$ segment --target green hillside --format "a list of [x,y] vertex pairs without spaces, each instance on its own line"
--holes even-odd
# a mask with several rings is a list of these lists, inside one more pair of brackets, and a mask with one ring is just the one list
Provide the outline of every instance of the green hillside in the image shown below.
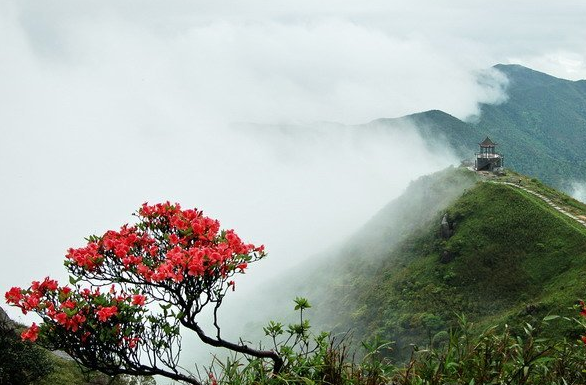
[[431,148],[436,149],[439,147],[444,147],[447,143],[451,149],[455,150],[462,159],[472,157],[478,146],[478,144],[487,134],[483,131],[472,125],[464,122],[453,116],[439,110],[432,110],[424,112],[418,113],[399,118],[385,119],[378,119],[369,123],[364,127],[377,128],[401,126],[406,123],[412,124],[421,136]]
[[[481,104],[481,114],[477,122],[467,123],[440,111],[429,111],[400,118],[415,123],[421,135],[432,145],[440,137],[444,137],[450,145],[454,149],[463,157],[471,157],[479,141],[488,136],[499,144],[499,150],[505,154],[506,165],[522,173],[540,178],[546,183],[567,190],[572,180],[586,180],[586,99],[586,80],[572,81],[561,79],[517,65],[496,65],[495,68],[505,74],[510,81],[507,91],[508,101],[498,105]],[[385,120],[377,120],[379,124]]]
[[572,178],[585,179],[586,175],[586,105],[586,81],[570,81],[553,77],[524,67],[512,65],[498,65],[494,67],[506,74],[510,81],[508,92],[509,100],[501,105],[483,105],[481,119],[475,126],[502,143],[502,150],[507,154],[510,165],[521,172],[540,177],[547,183],[562,187],[567,180]]
[[[572,305],[586,293],[586,227],[558,212],[541,199],[519,188],[501,183],[513,181],[552,199],[554,203],[577,215],[586,215],[586,206],[538,182],[516,174],[510,173],[503,177],[482,178],[467,188],[460,183],[460,194],[442,208],[437,199],[424,200],[414,197],[412,201],[430,215],[419,216],[419,226],[403,232],[404,236],[396,243],[389,245],[388,236],[381,232],[372,237],[354,238],[338,256],[335,271],[331,271],[331,281],[322,288],[327,294],[320,307],[326,319],[335,319],[340,330],[353,327],[360,336],[378,335],[397,342],[398,353],[408,350],[411,343],[424,344],[438,332],[454,325],[459,314],[463,314],[480,328],[503,323],[517,325],[552,314],[575,316]],[[412,189],[424,188],[430,195],[439,194],[448,186],[454,186],[454,178],[475,178],[476,174],[465,169],[452,169],[414,183]],[[374,231],[385,219],[392,224],[397,219],[393,214],[410,199],[408,193],[381,212],[361,233]],[[560,322],[555,325],[555,335],[573,337],[577,335],[572,322]],[[441,238],[440,222],[446,212],[453,234],[447,239]],[[383,254],[380,249],[381,244],[389,246]]]
[[27,341],[22,341],[20,335],[25,327],[11,320],[0,306],[0,385],[107,385],[156,385],[153,377],[131,376],[125,375],[114,377],[98,372],[89,372],[70,359],[63,353],[49,351],[40,346]]

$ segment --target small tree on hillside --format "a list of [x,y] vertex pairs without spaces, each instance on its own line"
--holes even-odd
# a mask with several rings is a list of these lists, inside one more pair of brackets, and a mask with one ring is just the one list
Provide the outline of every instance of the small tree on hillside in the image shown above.
[[[7,302],[22,309],[23,313],[33,311],[43,319],[41,326],[34,324],[21,335],[23,339],[34,341],[40,336],[41,343],[53,349],[64,350],[82,365],[109,374],[158,375],[193,384],[199,384],[198,379],[177,367],[181,345],[180,326],[194,331],[203,343],[259,358],[272,359],[275,373],[281,369],[283,362],[277,352],[254,349],[242,343],[234,343],[223,339],[218,318],[218,311],[227,292],[235,289],[234,276],[245,271],[249,264],[265,257],[264,248],[245,243],[231,230],[220,230],[219,222],[204,216],[202,212],[194,209],[184,210],[177,204],[168,203],[152,205],[144,204],[135,215],[139,219],[136,225],[123,225],[119,231],[108,231],[101,236],[90,236],[85,247],[67,250],[65,265],[70,274],[70,285],[61,286],[54,280],[46,278],[42,281],[35,281],[27,290],[15,287],[6,293]],[[212,307],[213,335],[206,334],[198,321],[198,316],[205,307]]]

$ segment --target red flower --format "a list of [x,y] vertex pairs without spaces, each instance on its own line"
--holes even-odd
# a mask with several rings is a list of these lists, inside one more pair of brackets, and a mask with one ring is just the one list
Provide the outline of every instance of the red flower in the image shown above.
[[12,287],[9,291],[5,293],[5,298],[7,303],[17,304],[21,301],[23,297],[22,293],[22,289],[18,287]]
[[117,310],[118,310],[116,306],[113,306],[109,307],[104,307],[97,311],[96,312],[100,321],[103,322],[107,321],[108,319],[117,314]]
[[581,311],[580,310],[580,315],[586,317],[586,303],[585,305],[584,301],[580,301]]
[[155,256],[158,254],[159,250],[160,249],[156,246],[151,246],[148,251],[149,255],[154,257]]
[[254,248],[254,251],[262,253],[264,253],[264,249],[265,249],[264,245],[260,245],[259,247]]
[[147,282],[150,281],[153,274],[153,271],[147,266],[142,263],[141,263],[137,265],[137,273],[144,277]]
[[48,301],[45,302],[45,303],[47,315],[51,318],[54,318],[56,314],[56,311],[53,303]]
[[88,338],[91,334],[91,333],[86,331],[81,337],[81,341],[82,343],[86,343],[86,342]]
[[75,332],[78,330],[80,325],[86,321],[86,317],[80,314],[75,314],[67,324],[67,328]]
[[140,338],[136,337],[123,337],[124,340],[128,342],[128,347],[132,349],[136,347],[138,342],[140,341]]
[[135,305],[141,306],[145,304],[146,297],[142,295],[137,294],[132,296],[132,304]]
[[[161,282],[161,287],[176,286],[181,282],[194,287],[196,294],[208,287],[220,290],[235,290],[235,282],[230,280],[233,275],[245,272],[249,263],[265,256],[264,247],[244,243],[233,230],[220,231],[220,225],[218,221],[205,216],[197,209],[182,210],[180,205],[167,202],[153,205],[144,204],[138,212],[139,225],[134,226],[124,225],[117,231],[108,231],[101,236],[91,236],[84,247],[68,249],[66,266],[73,276],[73,280],[91,275],[126,274],[138,283],[153,284]],[[33,282],[31,288],[24,290],[14,287],[5,293],[6,301],[22,309],[24,313],[31,310],[49,321],[46,331],[65,330],[76,332],[89,342],[84,325],[86,321],[93,325],[97,319],[101,323],[108,322],[104,327],[114,326],[120,321],[126,322],[126,312],[144,313],[147,299],[141,291],[128,293],[120,290],[126,289],[125,284],[113,286],[109,293],[100,294],[99,288],[84,289],[74,283],[71,287],[58,287],[58,282],[47,277],[43,280]],[[22,334],[24,339],[33,340],[37,338],[38,326],[34,325]],[[130,338],[126,341],[119,340],[133,348],[139,340]],[[581,314],[586,316],[586,306],[581,305]]]
[[37,308],[40,302],[40,298],[37,293],[33,293],[25,298],[25,305],[27,310],[31,310]]
[[76,307],[76,303],[72,301],[68,300],[61,304],[61,308],[74,309]]
[[39,326],[34,323],[33,322],[32,326],[22,333],[21,332],[21,336],[22,340],[28,340],[32,342],[34,342],[37,340],[39,332]]
[[65,326],[67,322],[67,318],[68,318],[66,313],[60,312],[62,313],[58,313],[54,316],[54,320],[60,324],[61,325]]
[[58,289],[58,282],[55,280],[48,279],[50,278],[48,277],[47,276],[42,284],[46,289],[50,291],[54,291]]
[[99,246],[96,242],[91,242],[85,247],[76,249],[70,248],[67,253],[66,258],[71,260],[79,266],[91,271],[99,264],[102,262],[102,256],[98,253]]
[[179,238],[176,234],[172,234],[169,236],[169,240],[172,245],[175,245],[179,243]]

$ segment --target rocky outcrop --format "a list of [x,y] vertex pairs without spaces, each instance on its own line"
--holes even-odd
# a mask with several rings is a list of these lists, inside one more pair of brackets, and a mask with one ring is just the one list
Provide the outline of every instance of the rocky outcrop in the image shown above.
[[453,234],[453,223],[450,223],[449,220],[447,212],[442,218],[440,225],[440,235],[442,239],[446,240],[450,238]]
[[4,310],[4,309],[0,307],[0,328],[5,329],[15,329],[16,327],[14,321],[12,321]]
[[[19,325],[11,319],[1,306],[0,309],[0,331],[3,335],[7,335],[9,333],[15,333],[16,336],[18,332],[17,329],[19,329]],[[68,360],[72,360],[72,358],[66,353],[62,351],[50,351],[51,353],[60,358]]]
[[[441,220],[440,227],[440,236],[443,240],[447,240],[453,236],[454,232],[455,223],[449,221],[448,213],[445,213]],[[440,262],[445,264],[450,262],[454,260],[456,256],[452,251],[447,250],[443,250],[440,256]]]

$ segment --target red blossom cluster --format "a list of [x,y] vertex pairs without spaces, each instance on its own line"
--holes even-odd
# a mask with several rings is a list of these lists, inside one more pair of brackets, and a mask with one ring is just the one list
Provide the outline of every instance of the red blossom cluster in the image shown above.
[[23,340],[28,340],[32,342],[36,341],[37,340],[40,329],[38,325],[37,324],[33,322],[32,326],[22,333],[21,336]]
[[[59,287],[57,281],[47,278],[42,282],[34,281],[29,289],[23,289],[16,287],[11,288],[5,295],[6,302],[21,309],[24,314],[30,311],[36,312],[46,321],[50,322],[53,329],[57,327],[73,333],[83,331],[80,336],[83,343],[95,328],[89,326],[96,320],[102,323],[106,322],[123,310],[127,313],[132,313],[140,311],[146,300],[145,296],[137,294],[131,296],[122,294],[117,295],[114,289],[107,293],[101,294],[99,288],[92,290],[85,288],[75,292],[68,286]],[[23,340],[36,341],[40,328],[35,323],[21,334]],[[136,345],[136,340],[131,344]]]
[[112,306],[108,307],[100,307],[96,312],[98,318],[101,322],[105,322],[113,316],[117,314],[118,310],[117,306]]
[[36,280],[28,289],[13,287],[5,294],[6,302],[18,307],[25,313],[32,311],[40,315],[45,322],[40,327],[35,324],[22,333],[22,338],[32,341],[36,340],[40,331],[54,334],[60,330],[77,335],[82,343],[88,342],[101,326],[107,324],[114,329],[117,343],[134,348],[141,339],[123,326],[140,323],[140,315],[144,312],[147,299],[140,285],[178,284],[188,279],[209,284],[235,288],[234,281],[227,281],[233,274],[244,272],[249,262],[264,257],[264,248],[244,243],[232,230],[220,231],[219,222],[203,215],[201,211],[194,209],[182,210],[180,205],[167,202],[153,205],[143,204],[137,215],[139,221],[135,226],[125,225],[118,231],[109,230],[100,237],[90,236],[86,247],[68,249],[66,256],[66,266],[75,275],[86,278],[85,282],[92,284],[91,277],[106,276],[113,277],[130,276],[135,287],[132,294],[117,294],[114,285],[108,293],[101,293],[99,287],[89,288],[61,286],[54,280],[46,278],[41,282]]
[[256,247],[251,244],[246,244],[231,230],[220,232],[219,222],[203,215],[201,211],[194,209],[182,210],[179,204],[167,203],[153,205],[143,204],[138,213],[140,223],[134,226],[125,225],[118,231],[107,231],[102,237],[91,240],[85,247],[69,250],[66,257],[70,262],[88,271],[93,271],[105,263],[112,263],[140,276],[148,282],[159,282],[169,279],[180,284],[187,276],[198,277],[224,277],[233,271],[242,272],[247,268],[248,255],[252,253],[264,254],[264,246]]
[[135,305],[141,306],[145,304],[146,298],[144,295],[136,294],[134,295],[132,295],[132,304]]

